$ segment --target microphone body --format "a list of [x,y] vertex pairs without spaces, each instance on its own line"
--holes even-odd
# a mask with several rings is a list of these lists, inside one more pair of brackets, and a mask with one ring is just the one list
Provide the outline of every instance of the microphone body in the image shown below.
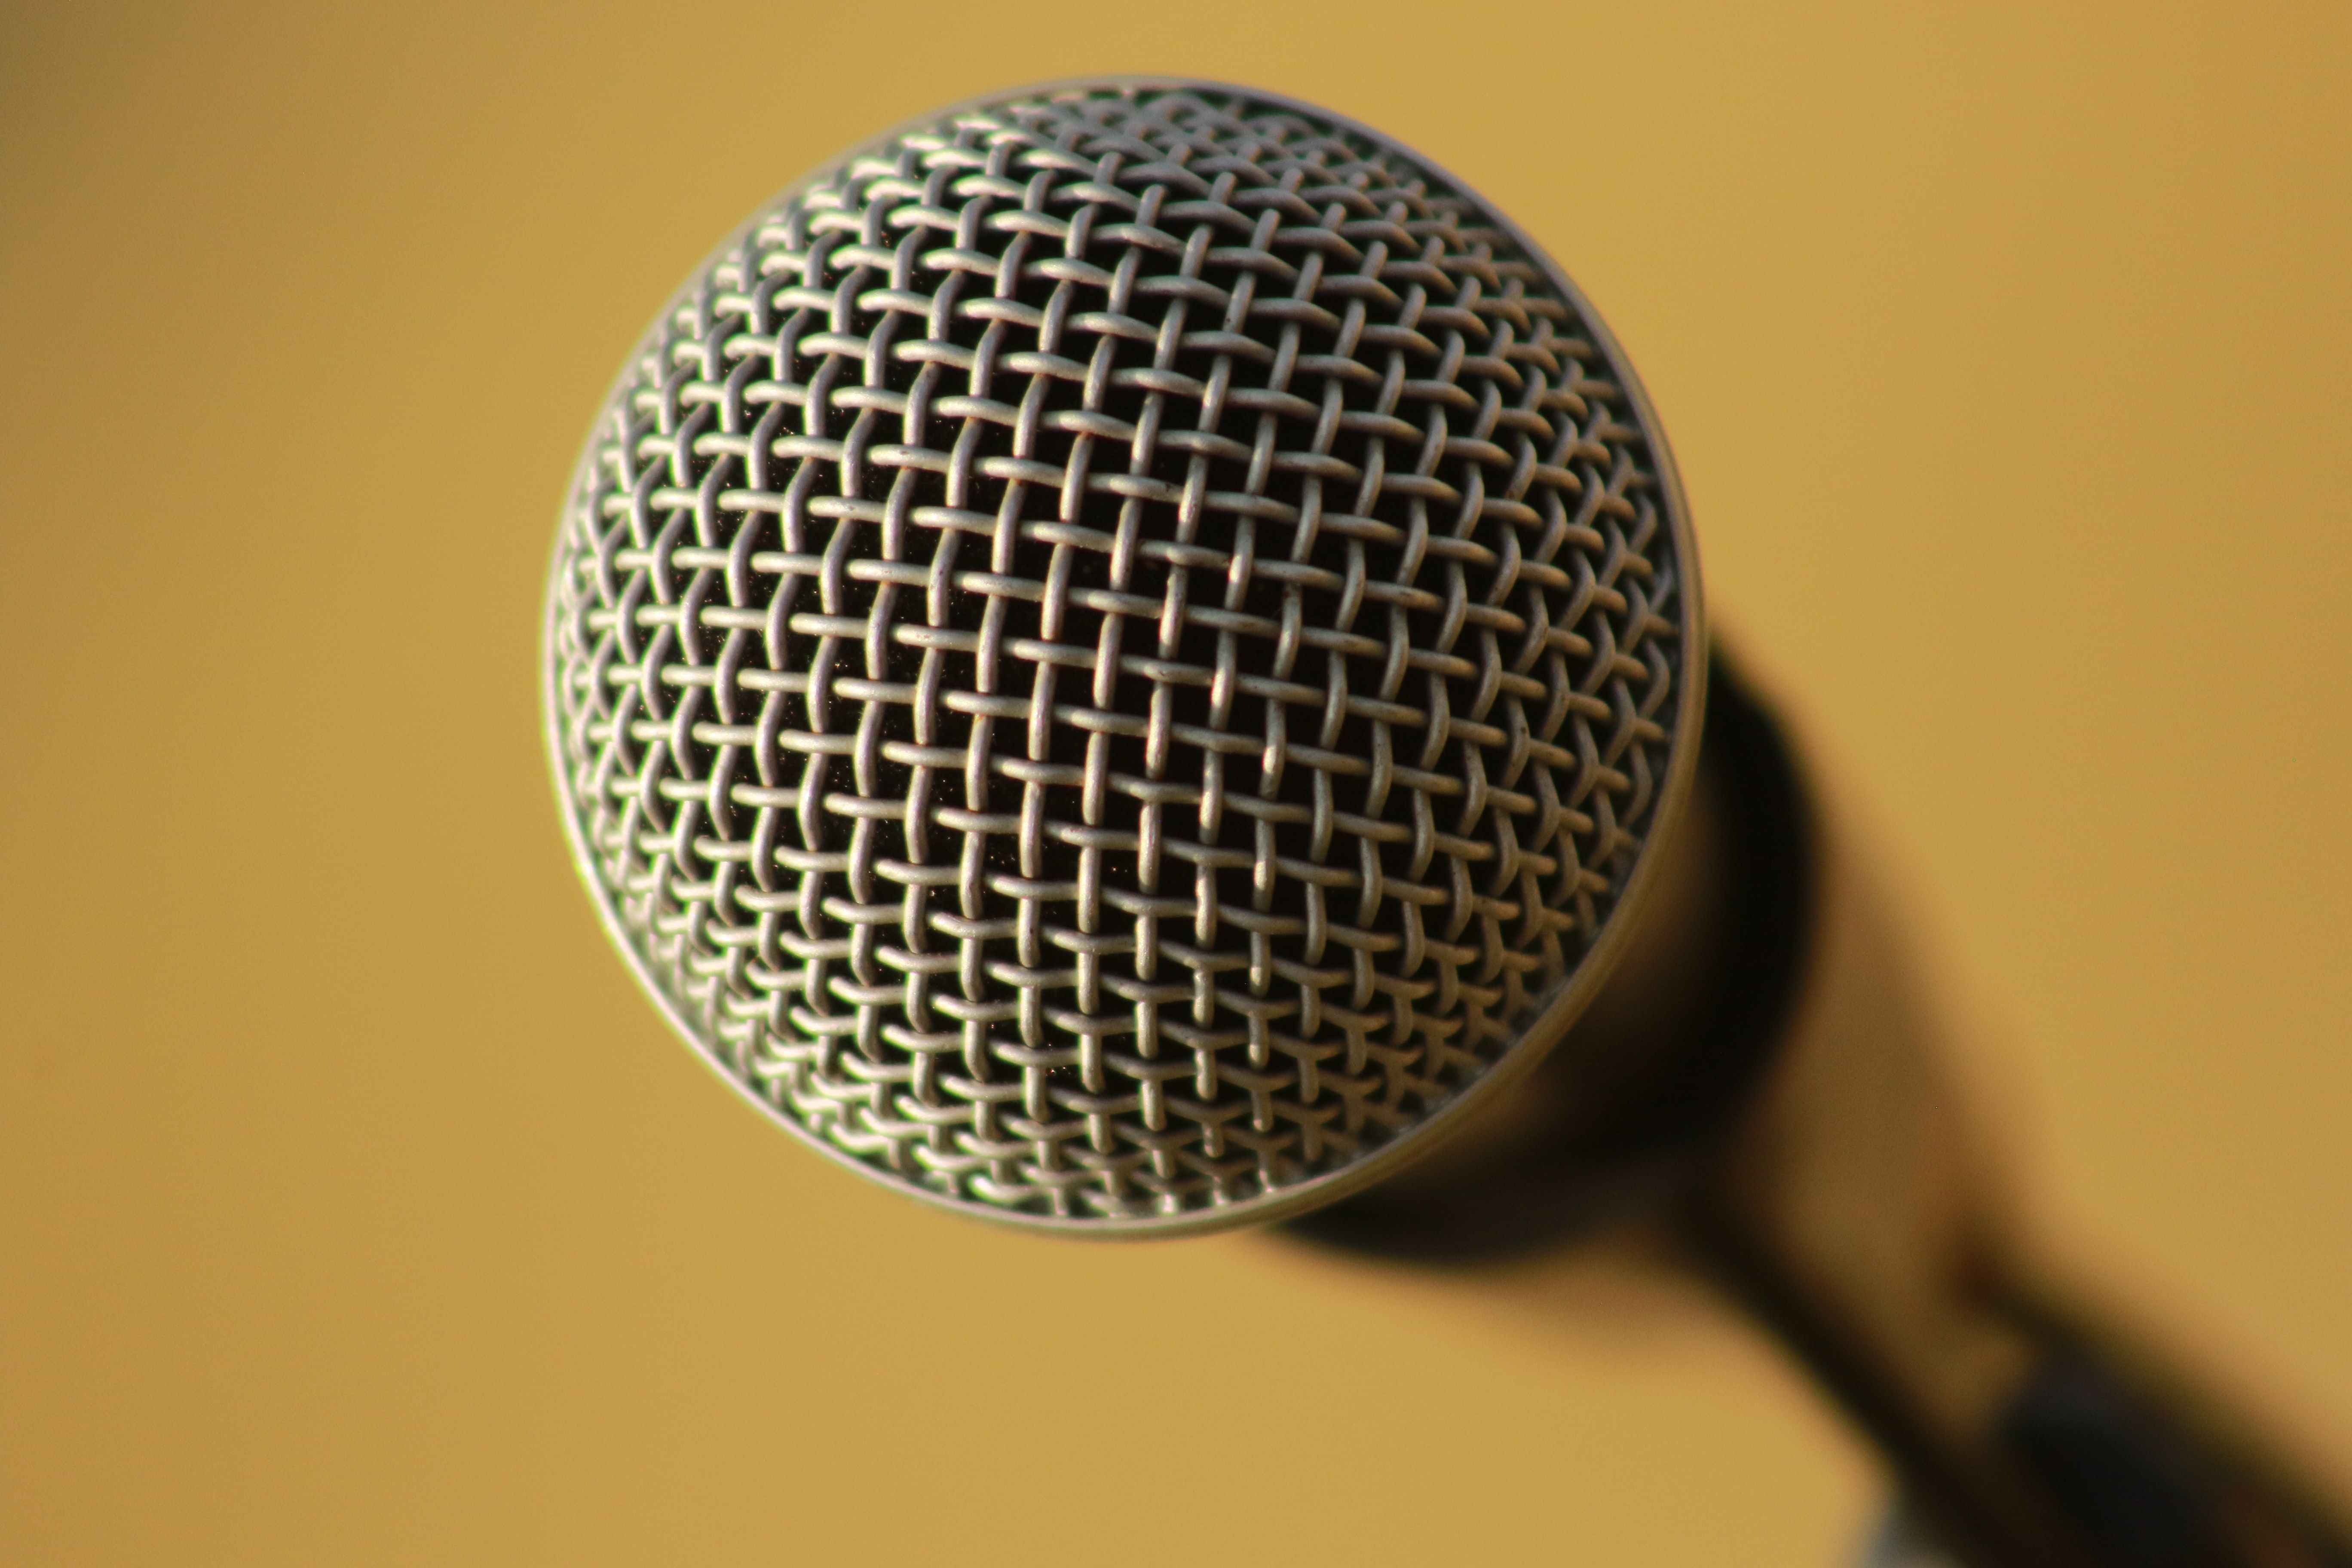
[[551,571],[544,668],[551,750],[575,857],[615,942],[677,1029],[746,1099],[831,1158],[933,1204],[1069,1235],[1156,1236],[1275,1221],[1314,1244],[1454,1267],[1566,1244],[1605,1225],[1648,1224],[1782,1341],[1886,1454],[1925,1531],[1968,1564],[2074,1568],[2352,1563],[2336,1528],[2031,1287],[1859,877],[1817,811],[1779,725],[1707,642],[1692,531],[1663,432],[1622,352],[1559,266],[1466,187],[1375,132],[1301,104],[1214,84],[1120,79],[978,100],[877,140],[789,190],[699,269],[633,354],[583,452]]

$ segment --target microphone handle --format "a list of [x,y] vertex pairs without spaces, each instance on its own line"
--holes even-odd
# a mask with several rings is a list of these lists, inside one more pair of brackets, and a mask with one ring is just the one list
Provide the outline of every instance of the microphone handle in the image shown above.
[[2352,1539],[2316,1500],[2177,1380],[2154,1371],[2146,1356],[2045,1296],[1985,1300],[1977,1332],[1987,1341],[2005,1340],[2023,1351],[2021,1373],[1984,1407],[1961,1420],[1905,1368],[1878,1355],[1841,1303],[1824,1298],[1722,1206],[1699,1198],[1678,1213],[1675,1228],[1703,1273],[1796,1358],[1887,1460],[1899,1485],[1906,1526],[1927,1546],[1966,1568],[2352,1568]]
[[1925,1534],[1969,1568],[2352,1568],[2352,1535],[2205,1400],[2051,1290],[2023,1261],[2000,1179],[1943,1065],[1949,1055],[1868,868],[1817,813],[1803,978],[1791,994],[1768,1069],[1710,1155],[1664,1202],[1668,1226],[1696,1268],[1790,1350],[1885,1455]]

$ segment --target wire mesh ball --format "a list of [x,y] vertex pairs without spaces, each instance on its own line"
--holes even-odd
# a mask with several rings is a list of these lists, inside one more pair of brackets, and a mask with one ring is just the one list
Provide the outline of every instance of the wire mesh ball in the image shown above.
[[1546,1049],[1597,983],[1696,749],[1702,658],[1694,556],[1668,455],[1628,366],[1561,271],[1472,194],[1391,141],[1308,107],[1231,87],[1118,79],[988,99],[899,131],[792,187],[724,246],[656,321],[594,424],[562,520],[548,605],[545,679],[558,787],[579,863],[614,935],[673,1022],[729,1080],[823,1151],[957,1207],[1082,1232],[1190,1230],[1289,1213],[1377,1177]]

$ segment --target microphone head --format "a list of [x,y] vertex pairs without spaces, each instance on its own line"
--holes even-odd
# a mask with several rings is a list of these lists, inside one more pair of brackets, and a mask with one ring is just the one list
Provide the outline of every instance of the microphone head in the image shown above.
[[1084,1234],[1173,1234],[1293,1215],[1373,1181],[1433,1143],[1549,1050],[1597,988],[1639,907],[1692,773],[1706,668],[1694,548],[1667,447],[1627,363],[1561,269],[1467,188],[1380,133],[1286,99],[1210,83],[1118,79],[1003,94],[926,117],[793,185],[723,246],[656,318],[593,424],[562,516],[547,603],[544,694],[559,795],[579,866],[615,941],[667,1016],[729,1082],[826,1154],[915,1194],[987,1216]]

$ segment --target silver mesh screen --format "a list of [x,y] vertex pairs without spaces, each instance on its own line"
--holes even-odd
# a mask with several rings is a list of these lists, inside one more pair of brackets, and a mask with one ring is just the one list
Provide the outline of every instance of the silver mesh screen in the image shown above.
[[795,186],[740,232],[658,318],[593,427],[561,528],[550,600],[548,690],[559,784],[582,868],[637,971],[699,1049],[768,1110],[835,1156],[945,1202],[1078,1229],[1180,1228],[1272,1214],[1350,1183],[1506,1060],[1548,1007],[1554,1016],[1627,886],[1696,714],[1682,698],[1697,641],[1687,534],[1647,409],[1567,279],[1474,197],[1391,142],[1301,106],[1227,89],[1119,82],[1002,98],[906,131]]

